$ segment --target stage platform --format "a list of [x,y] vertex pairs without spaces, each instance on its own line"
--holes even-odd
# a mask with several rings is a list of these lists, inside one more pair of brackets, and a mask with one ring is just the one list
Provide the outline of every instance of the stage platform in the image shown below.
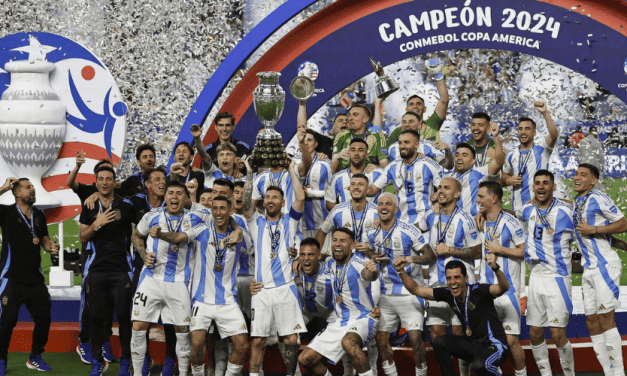
[[[80,287],[76,286],[68,288],[49,288],[52,299],[52,323],[49,342],[46,348],[46,352],[74,352],[78,343],[78,333],[79,329],[77,321],[80,304]],[[573,314],[567,327],[567,334],[573,344],[575,355],[577,372],[591,372],[600,371],[600,366],[597,361],[590,343],[583,313],[581,287],[573,287]],[[31,318],[23,305],[20,311],[18,326],[15,328],[9,351],[14,352],[26,352],[30,350],[33,326]],[[394,355],[400,375],[414,375],[411,349],[407,347],[394,347]],[[162,330],[159,326],[151,332],[150,353],[157,364],[163,364],[165,348]],[[627,334],[627,286],[621,286],[621,309],[617,310],[616,317],[617,326],[621,334]],[[284,372],[283,363],[275,345],[266,354],[264,365],[267,372],[276,373]],[[525,323],[526,317],[522,316],[522,332],[520,337],[526,353],[529,374],[539,373],[532,356],[529,345],[529,330]],[[430,339],[427,334],[427,358],[429,366],[429,374],[438,375],[439,370],[429,343]],[[554,372],[560,369],[558,354],[552,341],[548,341],[551,361]],[[115,356],[120,356],[119,339],[116,326],[111,343]],[[505,374],[513,374],[513,368],[509,359],[502,367]],[[623,335],[623,357],[627,360],[627,335]],[[342,366],[331,366],[332,374],[342,374]],[[384,374],[380,368],[378,374]]]

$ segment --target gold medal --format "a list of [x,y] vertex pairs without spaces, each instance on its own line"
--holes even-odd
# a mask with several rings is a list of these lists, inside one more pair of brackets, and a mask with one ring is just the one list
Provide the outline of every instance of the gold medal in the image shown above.
[[270,258],[273,260],[276,259],[277,255],[275,252],[271,252],[270,254]]
[[550,234],[553,234],[554,232],[555,231],[551,228],[547,231],[549,235]]
[[223,249],[226,247],[226,240],[224,239],[220,239],[218,242],[218,248]]
[[38,237],[34,237],[33,240],[33,244],[37,245],[41,242],[40,241]]
[[179,247],[177,246],[179,245],[174,244],[176,245],[172,245],[171,248],[173,252],[178,252]]
[[214,269],[217,273],[218,272],[222,271],[222,264],[218,263],[216,263],[214,267]]
[[339,304],[341,304],[343,301],[342,297],[338,295],[336,298],[336,302]]
[[472,334],[472,332],[470,328],[467,328],[466,330],[466,334],[469,338]]

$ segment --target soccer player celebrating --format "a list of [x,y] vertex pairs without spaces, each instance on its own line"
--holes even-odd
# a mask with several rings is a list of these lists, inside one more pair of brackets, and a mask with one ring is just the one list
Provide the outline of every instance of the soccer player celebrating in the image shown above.
[[171,181],[166,188],[165,202],[167,207],[152,211],[142,218],[133,234],[133,243],[145,262],[133,303],[132,361],[135,374],[141,374],[146,350],[146,332],[151,322],[156,323],[160,316],[164,323],[173,325],[176,333],[176,352],[179,362],[179,373],[186,376],[189,365],[189,350],[190,346],[189,333],[190,310],[191,304],[187,287],[191,270],[188,260],[193,257],[191,241],[197,237],[203,228],[200,219],[183,208],[189,194],[186,188],[181,182]]
[[[397,370],[393,358],[393,352],[389,341],[390,333],[396,329],[400,321],[407,330],[412,347],[416,372],[416,376],[427,376],[426,350],[422,337],[424,314],[424,302],[410,294],[404,287],[392,263],[396,257],[404,256],[408,258],[412,264],[418,264],[427,265],[435,260],[435,255],[418,229],[397,219],[398,203],[396,196],[388,192],[384,192],[378,199],[378,215],[381,221],[378,227],[369,229],[366,236],[368,247],[381,256],[390,259],[380,265],[381,295],[378,302],[381,313],[380,323],[376,336],[376,340],[383,364],[383,370],[387,376],[398,376]],[[415,267],[411,264],[404,268],[406,272],[423,284],[422,266]]]
[[346,352],[360,376],[373,376],[374,372],[371,368],[367,356],[362,349],[376,330],[377,321],[371,316],[374,305],[370,289],[370,283],[378,278],[377,266],[372,259],[367,261],[352,254],[352,246],[355,235],[351,230],[344,228],[339,228],[334,231],[332,240],[333,258],[328,264],[332,278],[333,288],[333,295],[335,299],[335,311],[338,318],[327,326],[325,330],[317,335],[298,358],[300,364],[317,376],[331,376],[329,370],[320,362],[324,358],[337,363]]
[[187,141],[183,141],[175,145],[174,154],[174,162],[170,167],[170,175],[168,176],[169,180],[175,179],[186,184],[195,179],[198,185],[197,195],[195,200],[192,201],[196,202],[200,200],[200,192],[204,186],[205,177],[203,172],[195,169],[191,166],[194,156],[194,149]]
[[434,190],[433,181],[441,176],[441,167],[429,158],[419,157],[417,151],[420,141],[420,134],[413,130],[404,130],[399,137],[399,148],[402,159],[397,160],[388,165],[383,174],[369,187],[368,196],[373,197],[389,184],[393,184],[399,199],[399,212],[397,216],[401,221],[412,224],[420,220],[424,214],[431,206],[430,195]]
[[36,201],[35,189],[27,178],[8,178],[0,189],[0,196],[11,189],[16,203],[10,206],[0,205],[0,227],[2,231],[2,253],[0,257],[1,278],[0,293],[2,308],[0,312],[0,375],[6,375],[8,351],[13,329],[17,324],[19,308],[24,304],[33,318],[34,326],[31,350],[26,366],[31,369],[42,371],[48,371],[52,369],[41,357],[48,339],[51,320],[51,307],[50,296],[41,269],[41,258],[40,249],[55,254],[59,252],[59,245],[49,238],[45,214],[32,206]]
[[274,329],[273,322],[280,323],[278,328],[279,340],[285,344],[285,354],[284,359],[287,375],[293,375],[297,366],[298,348],[297,342],[299,333],[307,331],[301,312],[301,304],[294,281],[292,269],[292,260],[289,254],[289,247],[299,248],[300,240],[299,222],[303,215],[305,196],[303,188],[296,175],[294,162],[290,158],[290,164],[288,169],[294,192],[294,200],[288,213],[284,214],[281,210],[285,205],[285,193],[281,188],[273,185],[266,188],[263,200],[264,214],[257,212],[251,204],[252,174],[248,172],[244,196],[244,212],[248,222],[251,234],[257,234],[255,245],[255,280],[263,283],[263,288],[252,299],[251,307],[253,312],[251,326],[252,347],[250,361],[250,376],[259,376],[259,368],[261,363],[263,346]]
[[495,275],[498,284],[470,284],[465,264],[457,260],[449,261],[445,267],[447,288],[432,288],[420,286],[403,270],[409,263],[403,256],[395,260],[394,265],[399,273],[404,286],[413,294],[425,299],[444,303],[455,309],[456,316],[464,323],[465,335],[455,334],[444,334],[433,339],[432,344],[436,359],[444,375],[456,375],[451,355],[470,363],[470,367],[479,375],[500,375],[498,368],[507,358],[509,351],[504,330],[498,317],[494,304],[494,298],[500,296],[509,289],[509,284],[499,265],[496,261],[496,255],[490,254],[484,259]]
[[[481,167],[485,165],[488,165],[495,159],[497,150],[496,139],[492,140],[488,137],[491,126],[491,119],[489,115],[484,112],[478,112],[474,114],[473,113],[470,127],[472,139],[466,142],[475,150],[475,167]],[[501,146],[501,151],[504,152],[504,150]]]
[[344,227],[349,228],[355,233],[356,249],[361,252],[365,249],[361,245],[362,240],[366,234],[367,230],[378,216],[376,205],[367,201],[366,193],[368,189],[368,185],[369,181],[367,176],[363,174],[356,174],[351,177],[349,189],[351,197],[350,201],[335,206],[323,223],[316,237],[319,243],[324,245],[328,234],[337,228]]
[[501,180],[505,186],[513,186],[513,191],[512,206],[513,210],[517,210],[525,203],[533,198],[532,191],[534,173],[541,169],[548,169],[551,154],[559,135],[558,130],[547,109],[546,103],[541,101],[537,101],[533,103],[535,107],[542,114],[547,124],[548,134],[539,144],[535,144],[534,139],[536,132],[536,125],[535,121],[527,117],[523,117],[519,120],[518,131],[518,137],[521,145],[516,149],[509,151],[506,156]]
[[[363,174],[368,177],[369,182],[374,182],[381,174],[383,170],[371,164],[366,164],[366,159],[368,155],[368,145],[363,139],[355,138],[351,142],[348,148],[348,153],[350,162],[350,166],[335,173],[332,178],[331,182],[325,193],[325,204],[328,211],[331,211],[335,205],[343,203],[350,200],[350,185],[352,177],[356,174]],[[334,155],[333,163],[335,164],[338,159]],[[375,195],[374,200],[377,200]]]
[[192,361],[192,376],[204,376],[205,339],[209,327],[215,322],[223,338],[230,338],[234,346],[234,350],[229,359],[226,370],[226,376],[234,376],[241,372],[248,349],[248,331],[244,317],[236,300],[237,292],[235,276],[237,272],[241,252],[250,254],[253,250],[252,240],[246,232],[243,241],[233,247],[227,246],[227,241],[231,234],[232,230],[229,225],[229,217],[231,213],[231,200],[224,196],[216,196],[212,202],[212,219],[206,226],[202,234],[197,237],[197,248],[199,252],[195,259],[193,271],[194,277],[192,285],[192,294],[193,302],[191,323]]
[[584,258],[582,282],[586,322],[597,357],[606,375],[624,375],[624,368],[622,354],[622,341],[615,320],[615,309],[621,306],[618,297],[622,263],[616,251],[612,249],[609,240],[611,234],[627,232],[627,220],[614,203],[610,196],[593,188],[599,179],[599,171],[596,166],[589,164],[579,164],[574,180],[574,189],[577,194],[574,205],[573,220],[577,241]]
[[212,159],[205,149],[201,139],[202,129],[194,123],[189,130],[194,138],[194,144],[202,163],[203,170],[205,174],[205,180],[204,185],[209,188],[212,188],[215,180],[221,178],[225,178],[234,181],[242,177],[237,168],[237,154],[238,150],[234,145],[229,142],[221,142],[216,149],[217,156],[216,163],[212,163]]
[[553,174],[547,170],[538,170],[534,176],[533,192],[535,197],[534,202],[526,204],[516,212],[517,216],[527,223],[527,241],[525,249],[525,258],[530,267],[529,290],[527,308],[527,323],[530,327],[531,349],[542,376],[551,375],[551,369],[545,337],[546,327],[550,329],[551,336],[557,347],[563,371],[567,375],[575,375],[573,352],[571,344],[566,336],[566,329],[572,310],[572,280],[570,243],[573,231],[572,212],[570,206],[552,196],[556,187]]
[[[521,328],[521,318],[519,302],[519,296],[522,261],[524,257],[525,243],[522,225],[515,216],[506,212],[501,209],[503,192],[502,187],[495,181],[480,182],[476,200],[481,214],[487,219],[484,221],[482,254],[484,258],[489,254],[497,255],[497,262],[507,279],[512,282],[505,293],[494,300],[494,305],[497,310],[498,316],[504,328],[515,369],[515,376],[526,376],[525,355],[518,338]],[[496,281],[496,276],[484,260],[480,265],[479,283],[492,284]]]

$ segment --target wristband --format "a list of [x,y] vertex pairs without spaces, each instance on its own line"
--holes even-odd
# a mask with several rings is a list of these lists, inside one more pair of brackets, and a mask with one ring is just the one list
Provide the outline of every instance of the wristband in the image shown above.
[[439,72],[434,74],[433,76],[435,80],[442,80],[444,77],[443,73],[441,71]]
[[497,272],[500,268],[500,266],[498,263],[495,268],[491,268],[493,272]]
[[401,271],[397,271],[397,275],[401,276],[399,275],[406,273],[405,270],[399,270]]

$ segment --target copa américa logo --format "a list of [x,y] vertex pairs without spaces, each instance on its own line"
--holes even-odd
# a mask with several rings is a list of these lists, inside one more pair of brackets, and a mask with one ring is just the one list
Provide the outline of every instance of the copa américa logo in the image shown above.
[[[54,211],[54,217],[48,219],[57,222],[69,218],[77,214],[80,203],[76,195],[71,192],[65,184],[69,171],[74,167],[77,151],[84,152],[86,160],[81,171],[89,174],[100,159],[108,158],[118,165],[125,143],[127,106],[111,73],[97,57],[83,46],[67,38],[54,34],[38,32],[10,34],[0,39],[0,95],[7,89],[11,80],[11,74],[3,69],[6,63],[12,60],[28,60],[29,54],[34,50],[45,52],[46,60],[54,64],[55,68],[50,74],[50,85],[66,109],[66,135],[57,160],[44,175],[42,182],[45,188],[61,199],[62,207]],[[4,181],[6,177],[0,170],[0,180]]]
[[627,59],[625,59],[623,66],[624,64],[624,71],[627,76]]

